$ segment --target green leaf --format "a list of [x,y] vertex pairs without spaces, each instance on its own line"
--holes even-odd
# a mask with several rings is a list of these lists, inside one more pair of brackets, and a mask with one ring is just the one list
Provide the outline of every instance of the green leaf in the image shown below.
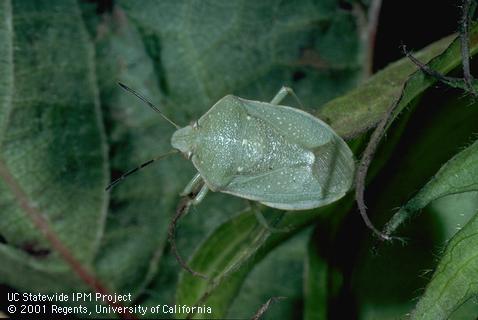
[[[437,199],[443,198],[447,195],[477,190],[476,169],[478,150],[478,143],[476,142],[459,153],[445,164],[427,184],[400,210],[390,226],[396,225],[412,212],[423,208],[428,204]],[[466,293],[465,291],[457,295],[458,290],[456,286],[452,285],[453,289],[451,291],[445,290],[445,281],[455,281],[450,279],[453,277],[451,273],[442,277],[443,291],[443,302],[429,300],[428,307],[434,306],[441,303],[441,306],[436,306],[437,310],[448,310],[448,315],[442,318],[446,318],[464,301],[458,302],[457,298]],[[450,218],[443,220],[447,228],[452,227],[459,217],[459,213],[464,214],[462,209],[458,209],[458,203],[454,206],[455,210],[445,212]],[[461,255],[454,255],[455,259],[449,262],[448,268],[456,269],[462,264]],[[384,259],[389,260],[388,256],[396,256],[405,254],[402,249],[390,255],[382,252]],[[425,224],[421,223],[417,228],[417,234],[419,233],[423,236],[423,229]],[[466,107],[466,103],[459,105],[453,104],[453,112],[458,108]],[[430,222],[426,223],[426,230],[432,230],[434,224]],[[438,319],[438,313],[432,312],[429,319]],[[411,245],[407,246],[409,252],[413,250],[418,244]],[[374,270],[374,277],[380,279],[379,273]],[[464,122],[454,117],[453,120],[464,125]],[[473,201],[475,208],[470,208],[476,212],[476,196]],[[379,307],[374,304],[373,308],[376,313]],[[380,261],[375,263],[378,267],[379,265],[385,261]],[[365,268],[370,274],[371,266]],[[405,176],[401,175],[400,179],[407,180]],[[417,157],[429,163],[418,154]],[[460,281],[464,281],[462,284],[467,282],[460,276]],[[379,280],[380,286],[383,287],[383,281]],[[464,199],[461,199],[460,205],[464,204]],[[449,219],[454,215],[453,222]],[[442,259],[441,266],[446,261]],[[393,287],[393,283],[386,286]],[[444,123],[442,120],[436,123]],[[422,247],[419,252],[425,250]],[[468,282],[470,281],[472,276],[470,275]],[[436,292],[431,295],[439,295]],[[413,164],[418,160],[411,161]],[[426,140],[424,144],[429,144]],[[385,274],[389,274],[389,269]],[[370,282],[366,284],[370,287]],[[385,315],[382,313],[381,318]]]
[[478,192],[464,192],[466,193],[461,193],[444,196],[432,201],[431,203],[424,208],[422,214],[429,215],[439,221],[440,221],[443,237],[447,241],[468,222],[478,209]]
[[[153,71],[153,63],[149,57],[137,31],[121,10],[117,10],[111,15],[99,22],[95,21],[90,7],[84,6],[84,13],[95,41],[98,81],[101,104],[105,120],[110,151],[111,169],[115,176],[132,168],[170,149],[167,137],[172,133],[171,127],[129,93],[121,89],[117,84],[119,80],[140,91],[154,101],[162,101],[156,76]],[[168,159],[149,169],[148,174],[134,175],[110,192],[111,196],[105,232],[95,263],[98,275],[115,290],[131,293],[135,296],[141,293],[155,274],[166,243],[167,224],[174,209],[180,179],[172,179],[165,173],[178,172],[178,168]]]
[[[101,189],[108,179],[106,146],[95,78],[93,49],[81,17],[76,1],[22,1],[2,1],[0,8],[1,23],[0,30],[2,57],[0,64],[0,156],[11,174],[28,195],[22,200],[37,208],[63,243],[77,259],[86,265],[90,265],[96,252],[102,235],[108,197]],[[71,286],[76,280],[67,267],[12,196],[12,185],[0,180],[0,231],[2,242],[0,246],[0,281],[24,290],[45,291]]]
[[333,294],[331,291],[331,281],[334,271],[331,265],[330,259],[332,255],[332,233],[327,224],[322,225],[318,225],[313,235],[310,239],[308,244],[307,253],[305,264],[304,281],[304,320],[327,320],[329,316],[328,312],[329,304]]
[[[282,85],[292,86],[305,105],[317,107],[351,88],[361,76],[362,47],[355,12],[344,10],[333,0],[265,1],[242,0],[224,1],[160,1],[138,2],[118,0],[111,11],[98,16],[95,6],[82,1],[37,1],[4,1],[0,3],[0,157],[27,193],[29,202],[37,206],[65,245],[113,291],[133,294],[137,303],[152,306],[175,303],[173,295],[177,285],[177,304],[193,305],[204,300],[217,317],[249,316],[270,297],[278,294],[289,296],[271,307],[265,317],[299,317],[296,311],[304,302],[306,318],[319,318],[334,313],[334,305],[350,288],[343,285],[360,282],[350,277],[356,255],[367,256],[354,238],[343,240],[337,231],[350,211],[352,196],[321,210],[287,213],[267,209],[264,213],[269,222],[290,228],[291,232],[272,234],[258,223],[250,211],[241,211],[246,202],[228,195],[212,193],[180,223],[177,235],[178,246],[184,257],[191,257],[192,267],[213,277],[209,283],[183,273],[177,284],[179,266],[170,254],[166,241],[166,227],[179,199],[178,194],[196,170],[187,160],[170,158],[131,177],[108,194],[103,189],[110,178],[170,149],[169,140],[173,128],[134,98],[115,85],[118,80],[141,92],[181,125],[198,118],[219,98],[230,93],[257,100],[269,100]],[[451,113],[451,104],[441,113],[433,109],[424,117],[423,104],[408,109],[434,81],[418,72],[409,79],[397,112],[407,108],[400,118],[400,130],[393,130],[378,155],[381,163],[402,164],[395,174],[388,166],[376,179],[380,189],[370,207],[375,212],[383,212],[391,206],[400,204],[424,184],[469,136],[476,114],[459,102]],[[11,185],[0,180],[0,282],[25,291],[76,292],[85,288],[19,208],[10,191]],[[329,122],[345,137],[357,136],[375,125],[415,69],[406,58],[389,67],[349,94],[325,105],[318,115]],[[416,54],[425,61],[445,50],[431,65],[445,74],[460,64],[459,45],[449,37]],[[347,298],[376,311],[389,302],[386,291],[403,292],[401,285],[416,269],[401,269],[408,270],[385,285],[378,273],[372,272],[377,283],[366,282],[366,287],[385,297],[374,306],[366,300],[368,293],[356,290],[357,296]],[[302,284],[300,279],[307,232],[298,233],[313,224],[320,224],[308,248],[307,282]],[[407,248],[407,254],[393,256],[406,262],[427,258],[421,251]],[[403,295],[401,300],[394,300],[393,316],[408,307],[412,297]],[[431,132],[426,138],[407,133],[408,127],[417,123]],[[472,55],[477,49],[476,30],[474,26],[471,41]],[[346,267],[335,271],[337,256]],[[351,144],[358,151],[363,135]],[[329,257],[323,246],[335,248]],[[404,148],[413,139],[415,148]],[[301,301],[302,286],[307,289]],[[397,140],[399,149],[393,154]]]
[[263,303],[273,297],[284,297],[283,299],[279,299],[269,306],[262,319],[295,319],[300,314],[297,305],[301,305],[303,299],[302,295],[303,279],[303,263],[306,253],[307,241],[311,234],[310,229],[306,229],[283,243],[273,250],[261,261],[254,266],[254,268],[246,278],[229,309],[227,315],[227,319],[236,319],[240,318],[247,319],[254,315]]
[[[318,111],[318,116],[329,123],[340,136],[347,137],[354,137],[374,127],[380,119],[382,119],[388,109],[396,99],[400,98],[400,101],[394,112],[395,116],[407,107],[411,101],[437,81],[420,71],[416,72],[417,67],[406,57],[395,62],[373,76],[364,84],[346,94],[327,103]],[[450,36],[436,42],[416,53],[416,57],[425,63],[434,57],[429,63],[429,67],[444,75],[460,65],[461,61],[459,37],[453,40],[454,36]],[[470,31],[470,55],[478,53],[478,23]]]
[[478,260],[476,252],[478,245],[478,214],[476,214],[449,242],[441,260],[431,280],[426,289],[424,296],[421,298],[411,316],[412,319],[448,319],[453,312],[464,303],[478,294],[478,284],[476,280],[476,275],[478,268]]
[[398,211],[387,225],[386,232],[391,233],[407,218],[413,213],[423,208],[432,201],[448,195],[473,191],[478,191],[478,141],[475,141],[473,144],[458,154],[445,164],[427,184],[409,201]]
[[[205,314],[204,317],[224,317],[232,300],[236,295],[246,275],[254,265],[250,264],[241,270],[239,268],[245,260],[253,259],[258,247],[269,238],[270,233],[258,224],[252,212],[246,211],[222,225],[212,234],[196,253],[190,263],[193,269],[207,275],[213,279],[207,282],[182,271],[176,298],[178,303],[189,305],[193,305],[201,301],[203,295],[208,295],[207,304],[212,307],[214,313],[211,315]],[[225,280],[229,282],[227,286],[219,286]]]
[[[461,92],[452,92],[440,89],[432,89],[424,95],[417,106],[403,114],[408,117],[407,126],[400,136],[400,140],[385,164],[367,188],[366,197],[370,215],[378,225],[386,222],[396,209],[403,205],[435,175],[444,164],[462,150],[476,131],[476,120],[478,109],[473,104],[473,97],[463,97]],[[428,279],[420,276],[425,270],[433,270],[436,265],[436,246],[442,246],[450,236],[450,232],[469,214],[462,201],[456,203],[454,211],[447,212],[446,218],[433,212],[427,207],[425,212],[396,235],[408,240],[405,247],[395,242],[390,245],[378,245],[373,241],[361,241],[359,248],[353,246],[344,248],[345,252],[341,251],[341,257],[348,260],[347,267],[354,270],[351,276],[355,283],[354,294],[359,313],[363,319],[395,319],[409,312],[413,307],[413,301],[420,289],[426,286]],[[341,239],[336,239],[337,243],[355,241],[347,234]],[[390,134],[395,134],[393,129],[386,137],[384,147],[388,146]],[[349,256],[358,253],[357,261],[351,262]],[[358,224],[362,221],[354,221],[351,215],[348,224]],[[373,254],[371,248],[377,247],[378,254]],[[367,240],[374,240],[369,238],[366,230]],[[376,155],[381,157],[381,151]]]
[[[348,12],[341,10],[334,1],[303,1],[294,4],[273,0],[257,2],[248,0],[224,1],[203,1],[199,3],[171,1],[136,3],[129,1],[118,1],[141,34],[147,53],[154,62],[154,70],[162,96],[155,102],[170,116],[180,124],[188,123],[202,115],[222,96],[232,93],[251,99],[269,101],[282,85],[292,85],[305,105],[316,106],[350,88],[361,74],[359,37],[354,16]],[[177,236],[178,246],[183,256],[188,257],[205,237],[244,206],[244,201],[230,196],[211,194],[196,210],[181,221]],[[170,182],[185,185],[184,176],[191,172],[190,164],[177,162],[166,171],[163,180],[167,189]],[[158,275],[154,285],[158,292],[151,293],[151,301],[169,301],[170,297],[161,295],[165,292],[163,283],[171,284],[174,280]],[[167,255],[159,266],[162,274],[171,274],[171,264]],[[150,140],[155,143],[169,134]],[[157,197],[171,196],[158,193]],[[144,143],[143,150],[149,147]]]
[[67,294],[71,292],[77,292],[85,288],[79,281],[69,268],[64,266],[58,259],[52,260],[48,265],[45,261],[31,258],[23,252],[13,247],[1,243],[0,248],[1,265],[0,263],[0,278],[2,283],[7,284],[13,287],[30,292],[63,292]]
[[322,219],[319,223],[316,224],[314,232],[310,238],[307,247],[307,255],[304,264],[304,313],[303,320],[317,320],[333,318],[331,305],[338,297],[343,286],[343,270],[340,270],[338,264],[334,259],[337,255],[336,252],[340,250],[334,242],[337,237],[337,225],[326,219]]
[[207,282],[182,271],[177,293],[177,303],[191,305],[207,301],[207,305],[212,307],[215,317],[224,317],[229,307],[250,271],[258,263],[277,246],[290,238],[295,234],[318,219],[340,220],[340,215],[347,212],[352,200],[350,196],[337,203],[314,211],[284,213],[276,210],[268,209],[263,213],[269,220],[277,223],[276,228],[288,228],[291,232],[271,233],[258,222],[252,212],[246,211],[220,226],[201,246],[196,252],[190,262],[191,267],[195,270],[210,276],[211,279]]
[[[193,304],[199,301],[202,295],[206,293],[210,294],[207,300],[218,313],[214,316],[223,316],[223,310],[226,310],[235,293],[234,288],[240,285],[251,267],[250,258],[243,261],[231,258],[224,260],[223,264],[218,266],[214,260],[203,258],[212,254],[207,250],[222,251],[238,252],[235,240],[231,239],[221,243],[219,247],[214,247],[210,239],[201,247],[190,263],[196,270],[206,272],[213,270],[227,270],[231,265],[222,265],[226,262],[234,263],[238,267],[239,263],[245,266],[235,274],[226,276],[227,281],[216,277],[210,285],[204,283],[198,284],[201,280],[193,279],[188,275],[184,274],[183,281],[179,284],[178,295],[178,303]],[[447,38],[423,50],[417,55],[423,58],[432,56],[445,49],[443,54],[431,63],[441,67],[444,72],[448,71],[460,63],[455,54],[459,54],[457,41],[455,41],[446,49],[446,45],[450,43],[451,39]],[[357,89],[369,88],[371,82],[377,84],[381,82],[392,83],[391,87],[399,93],[410,72],[416,68],[402,60],[401,64],[394,64],[385,70],[375,78],[374,77],[367,83]],[[399,108],[403,108],[428,87],[433,84],[433,80],[426,78],[420,73],[416,73],[407,83],[404,95]],[[354,106],[349,104],[337,104],[341,97],[324,106],[325,111],[336,109],[338,117],[347,117]],[[382,91],[376,88],[373,95],[366,94],[362,95],[374,102],[370,104],[370,108],[387,108],[392,99],[386,102],[382,101],[383,97]],[[358,123],[364,118],[356,118],[347,126],[348,134],[344,131],[343,135],[347,136],[355,128],[360,128],[363,123]],[[344,205],[335,210],[336,214],[340,216],[347,212],[348,205]],[[267,244],[272,239],[268,239],[257,249],[259,253],[269,250]],[[291,222],[292,230],[300,229],[300,223]],[[361,110],[365,114],[371,114],[367,107]],[[285,241],[288,237],[284,237],[278,241]],[[203,256],[200,264],[198,256]],[[230,236],[236,234],[231,231]],[[464,131],[468,126],[463,126]],[[386,81],[382,77],[386,75]],[[310,222],[314,220],[312,215]],[[241,241],[238,237],[236,241]],[[229,247],[229,243],[234,244]],[[227,290],[227,294],[223,290]]]
[[[453,92],[442,90],[432,90],[420,100],[422,92],[435,81],[423,76],[421,72],[413,74],[406,83],[393,81],[393,72],[400,74],[393,64],[353,92],[358,93],[362,89],[363,98],[369,101],[363,108],[370,106],[387,109],[393,101],[386,95],[376,95],[381,85],[385,90],[395,87],[402,96],[396,112],[404,110],[387,135],[373,162],[375,172],[379,166],[378,175],[367,190],[369,212],[375,223],[386,218],[385,214],[393,208],[400,205],[414,192],[422,187],[439,168],[442,164],[455,154],[461,146],[468,142],[476,128],[476,108],[470,107],[472,100],[454,97]],[[439,221],[420,220],[407,238],[413,239],[406,248],[380,248],[378,257],[370,252],[370,248],[377,245],[371,241],[362,241],[360,246],[344,246],[336,259],[349,261],[343,268],[347,271],[354,270],[349,281],[355,281],[354,293],[359,315],[365,319],[394,319],[406,313],[412,306],[410,302],[417,290],[425,285],[424,278],[411,279],[410,275],[432,267],[431,255],[423,254],[431,250],[435,240],[440,244]],[[455,40],[443,53],[430,61],[436,70],[446,73],[460,62],[459,42]],[[361,107],[352,103],[360,98],[351,94],[345,107],[338,105],[343,96],[323,106],[330,109],[332,115],[350,114],[333,108],[351,109]],[[361,128],[361,124],[351,118],[348,124],[331,121],[332,125],[340,130],[344,129],[344,135],[349,136],[350,128]],[[347,242],[358,243],[362,238],[351,239],[348,233],[343,237],[334,240],[337,245]],[[476,25],[472,31],[473,52],[476,53]],[[363,223],[350,216],[344,225]],[[376,86],[375,95],[369,86],[372,82]],[[360,122],[365,125],[369,119],[363,118]],[[357,262],[352,258],[359,252]],[[388,74],[388,79],[377,77]],[[390,279],[390,273],[397,274]],[[434,44],[427,48],[436,48]],[[403,86],[405,91],[399,92]],[[423,55],[420,59],[427,60]],[[338,302],[342,305],[348,302]],[[386,101],[380,101],[385,97]]]
[[[360,75],[360,44],[354,15],[339,9],[335,1],[316,1],[304,0],[292,2],[272,0],[260,1],[243,0],[225,1],[208,0],[199,2],[177,1],[156,1],[144,2],[120,1],[120,3],[142,31],[144,40],[151,47],[150,54],[156,62],[156,69],[162,80],[161,86],[176,108],[187,109],[196,106],[195,112],[182,121],[189,121],[200,116],[222,96],[233,93],[246,98],[264,101],[270,100],[282,85],[292,85],[305,106],[317,106],[351,87]],[[294,82],[294,74],[300,75],[301,79]]]

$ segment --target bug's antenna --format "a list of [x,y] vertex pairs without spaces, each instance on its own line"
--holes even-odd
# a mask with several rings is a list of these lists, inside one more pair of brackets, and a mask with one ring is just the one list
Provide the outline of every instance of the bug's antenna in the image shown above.
[[157,160],[159,160],[171,155],[180,152],[177,150],[172,150],[167,153],[158,156],[142,164],[135,168],[130,170],[123,174],[108,185],[105,189],[106,192],[123,180],[128,176],[145,167],[151,164]]
[[134,90],[130,88],[124,84],[120,82],[117,83],[125,90],[131,93],[141,100],[158,113],[166,120],[178,129],[180,129],[180,126],[178,125],[166,116],[152,103],[150,101]]

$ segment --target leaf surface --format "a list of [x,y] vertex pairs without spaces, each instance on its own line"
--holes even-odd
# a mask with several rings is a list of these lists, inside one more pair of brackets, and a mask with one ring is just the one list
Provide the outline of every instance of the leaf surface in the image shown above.
[[[76,1],[45,1],[32,2],[20,1],[4,1],[0,4],[2,52],[0,101],[0,156],[9,171],[27,194],[24,200],[37,208],[63,243],[77,259],[89,266],[96,252],[102,235],[108,197],[101,189],[108,177],[105,136],[99,107],[94,68],[94,58],[93,49],[82,20]],[[0,235],[3,240],[0,246],[1,274],[2,282],[25,289],[48,291],[72,283],[71,277],[65,275],[67,268],[13,197],[10,184],[0,180]],[[55,276],[59,277],[60,281],[45,281]]]
[[387,225],[386,229],[389,233],[394,230],[407,218],[413,213],[423,208],[434,200],[441,198],[448,195],[474,191],[478,191],[478,142],[476,141],[471,145],[459,153],[445,164],[421,190],[398,211]]
[[[450,241],[431,280],[426,289],[425,293],[418,303],[411,316],[412,319],[449,319],[453,312],[466,302],[474,297],[478,294],[478,283],[476,279],[476,275],[478,268],[478,258],[476,253],[476,249],[478,245],[478,214],[476,214]],[[475,308],[475,317],[478,314]]]
[[[236,256],[235,258],[221,259],[221,261],[227,261],[239,267],[239,263],[245,266],[237,272],[221,284],[213,283],[210,287],[205,283],[201,283],[201,279],[191,279],[190,275],[184,274],[178,290],[178,302],[189,304],[200,301],[201,296],[205,293],[211,291],[213,292],[207,301],[216,307],[219,313],[215,316],[221,316],[235,295],[234,286],[239,286],[241,282],[240,278],[244,278],[251,267],[251,259],[243,259]],[[198,257],[211,255],[210,250],[214,247],[215,252],[239,252],[236,246],[241,236],[237,233],[232,231],[228,233],[228,238],[236,235],[236,237],[222,242],[216,246],[211,242],[213,238],[209,238],[196,253],[191,263],[193,267],[198,267],[198,271],[202,271],[208,273],[214,270],[214,274],[226,275],[231,265],[217,265],[215,260],[205,259],[201,259]],[[444,71],[450,70],[454,66],[458,65],[460,60],[456,59],[457,49],[457,41],[453,42],[446,50],[446,45],[450,43],[450,37],[426,48],[418,56],[425,57],[431,57],[441,50],[445,50],[444,54],[438,57],[434,60],[437,65],[442,66]],[[409,72],[415,68],[402,61],[400,64],[392,65],[377,76],[379,78],[372,77],[369,82],[355,90],[360,90],[369,86],[371,82],[378,81],[385,81],[381,78],[384,74],[394,80],[393,90],[399,90],[404,84]],[[407,98],[402,101],[401,107],[405,106],[415,97],[422,93],[425,88],[429,86],[434,82],[417,73],[406,82],[404,96]],[[319,215],[321,210],[317,210],[314,214],[300,213],[302,214],[291,213],[287,215],[291,220],[288,226],[293,230],[298,230],[305,225],[312,222]],[[374,102],[370,106],[378,109],[389,106],[382,101],[383,95],[379,95],[377,90],[374,95],[363,95]],[[333,108],[342,110],[341,114],[345,117],[350,114],[345,111],[350,109],[351,107],[345,104],[340,105],[334,100],[324,106],[325,111],[330,110]],[[273,246],[268,246],[267,243],[276,243],[271,239],[269,239],[255,249],[262,254],[256,255],[254,261],[258,261],[259,257],[273,248]],[[347,212],[349,204],[345,201],[335,209],[328,208],[339,216]],[[353,133],[353,126],[347,127],[348,133],[345,132],[341,134],[345,136]],[[274,237],[275,241],[285,241],[289,238],[285,236],[277,238]],[[362,127],[357,122],[354,127]],[[256,230],[256,236],[259,237],[260,232]],[[305,218],[300,218],[299,215],[306,215]],[[226,290],[229,290],[226,295],[222,290]],[[362,109],[364,113],[369,111]],[[468,129],[464,125],[463,130]],[[320,113],[325,112],[322,108]],[[352,95],[347,98],[351,99]],[[357,121],[358,118],[352,121]],[[227,228],[225,224],[223,227]],[[398,68],[397,65],[402,67]]]
[[[342,137],[354,137],[374,127],[381,118],[385,115],[386,111],[396,99],[400,98],[400,101],[394,112],[395,116],[407,107],[410,102],[437,81],[418,70],[409,58],[405,57],[391,64],[371,77],[367,82],[344,95],[332,100],[323,106],[318,113],[319,117],[328,122]],[[461,64],[460,45],[459,39],[452,35],[436,42],[416,53],[416,57],[425,63],[434,58],[428,66],[442,74],[446,74]],[[478,23],[470,31],[470,54],[474,55],[478,50]]]

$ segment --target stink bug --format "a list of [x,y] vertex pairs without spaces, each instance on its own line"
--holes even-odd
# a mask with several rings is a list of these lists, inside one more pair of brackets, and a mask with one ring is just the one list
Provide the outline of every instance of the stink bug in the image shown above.
[[[174,240],[175,226],[180,217],[188,211],[189,207],[202,201],[209,190],[226,193],[261,203],[270,207],[286,210],[302,210],[315,208],[327,205],[343,197],[351,187],[354,179],[355,164],[352,152],[344,140],[333,131],[327,124],[304,111],[279,104],[289,93],[298,100],[291,88],[283,87],[269,103],[243,99],[232,95],[228,95],[219,100],[211,109],[191,125],[182,128],[169,119],[154,105],[135,91],[120,83],[121,87],[135,95],[177,128],[170,141],[174,150],[149,161],[127,172],[111,183],[106,189],[108,190],[129,175],[170,154],[180,152],[193,163],[198,172],[187,185],[181,194],[186,197],[180,202],[176,213],[169,227],[169,237],[172,250],[181,266],[194,275],[206,278],[206,276],[191,269],[178,253]],[[260,212],[255,211],[260,223],[265,221]]]
[[[269,103],[243,99],[233,95],[228,95],[219,100],[208,112],[191,125],[181,128],[168,118],[155,106],[135,91],[120,83],[122,87],[142,100],[178,129],[172,136],[171,143],[175,150],[165,155],[180,151],[191,160],[198,172],[188,184],[181,195],[188,195],[199,189],[190,203],[195,205],[203,200],[209,190],[231,194],[243,198],[259,202],[270,207],[286,210],[303,210],[324,206],[342,198],[351,187],[353,182],[355,165],[352,151],[341,137],[336,134],[328,125],[319,119],[301,110],[279,104],[289,93],[298,99],[290,88],[283,87]],[[164,155],[147,162],[123,175],[108,186],[107,190],[130,174],[148,165]]]

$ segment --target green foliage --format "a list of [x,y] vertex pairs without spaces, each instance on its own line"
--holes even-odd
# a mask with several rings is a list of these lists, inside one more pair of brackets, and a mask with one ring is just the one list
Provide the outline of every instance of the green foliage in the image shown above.
[[[24,1],[3,1],[0,13],[2,17],[2,98],[2,106],[0,110],[0,148],[2,160],[29,197],[26,201],[33,203],[51,223],[53,229],[61,240],[81,262],[91,265],[102,237],[108,199],[102,187],[108,180],[107,146],[98,97],[98,90],[95,76],[93,46],[88,36],[75,1],[39,2],[31,3]],[[57,290],[62,287],[62,282],[54,281],[55,276],[61,276],[66,284],[74,283],[74,277],[57,255],[14,200],[8,186],[2,181],[0,188],[0,224],[1,234],[7,244],[0,244],[2,281],[25,290]]]
[[[374,127],[384,115],[391,104],[403,93],[401,106],[406,108],[410,101],[429,87],[434,80],[416,72],[412,78],[408,79],[410,75],[416,70],[416,66],[407,58],[402,58],[377,73],[366,82],[348,93],[329,102],[322,107],[318,115],[332,125],[336,132],[345,137],[354,137]],[[434,63],[433,67],[438,67],[438,70],[446,73],[456,66],[460,61],[458,40],[447,51],[449,59],[437,59],[441,63]],[[452,37],[448,37],[432,44],[417,54],[418,58],[427,61],[439,54],[450,44]],[[403,91],[405,82],[407,83],[407,90]]]
[[[478,267],[476,263],[476,238],[478,214],[476,214],[449,242],[435,273],[412,315],[412,319],[448,319],[452,313],[461,305],[478,294],[475,278]],[[477,171],[478,159],[478,142],[475,142],[448,161],[426,185],[406,204],[399,210],[387,225],[388,231],[393,231],[403,220],[416,211],[421,209],[433,201],[451,195],[478,191],[478,175]],[[475,205],[468,210],[478,213],[478,208],[476,204],[476,196],[470,194],[473,198]]]
[[474,191],[478,191],[478,140],[469,147],[458,154],[444,165],[430,181],[406,204],[401,208],[389,222],[386,229],[390,233],[394,231],[402,221],[412,213],[423,208],[433,201],[448,195],[464,193]]
[[[367,49],[354,11],[345,11],[333,0],[267,1],[240,0],[226,1],[116,1],[111,11],[99,14],[95,4],[70,0],[0,1],[0,165],[5,166],[27,196],[23,200],[15,196],[10,182],[0,177],[0,283],[25,292],[74,292],[90,290],[21,207],[22,200],[37,209],[55,234],[82,266],[93,273],[112,292],[133,293],[133,304],[151,307],[161,304],[208,305],[216,318],[248,318],[272,296],[286,296],[270,307],[265,318],[324,319],[337,317],[369,319],[395,319],[411,312],[414,319],[476,318],[476,235],[478,230],[476,201],[478,152],[476,139],[478,108],[476,102],[449,88],[432,88],[436,81],[417,70],[407,58],[399,60],[360,84],[363,75],[362,62]],[[301,212],[287,212],[260,207],[266,219],[277,228],[286,228],[290,231],[276,234],[259,223],[245,201],[225,194],[211,194],[180,222],[176,245],[193,269],[209,275],[209,282],[181,271],[167,244],[167,226],[179,200],[178,194],[195,172],[191,164],[181,157],[169,158],[132,176],[108,193],[103,190],[112,177],[170,149],[171,126],[116,85],[118,80],[141,92],[182,126],[204,114],[218,99],[230,93],[250,99],[268,101],[282,85],[292,86],[308,110],[330,124],[341,136],[347,138],[358,159],[370,129],[374,127],[394,100],[400,98],[392,123],[372,165],[366,200],[373,218],[383,223],[397,210],[394,227],[412,212],[423,212],[397,233],[411,239],[406,246],[374,244],[353,207],[352,194],[327,207]],[[415,55],[444,75],[460,67],[460,43],[451,36],[434,43]],[[470,51],[473,56],[478,51],[478,26],[470,30]],[[436,269],[431,278],[419,276],[425,269]],[[414,299],[426,285],[426,291],[415,307]],[[376,247],[379,256],[372,255],[370,247]],[[432,260],[439,253],[440,262]]]

